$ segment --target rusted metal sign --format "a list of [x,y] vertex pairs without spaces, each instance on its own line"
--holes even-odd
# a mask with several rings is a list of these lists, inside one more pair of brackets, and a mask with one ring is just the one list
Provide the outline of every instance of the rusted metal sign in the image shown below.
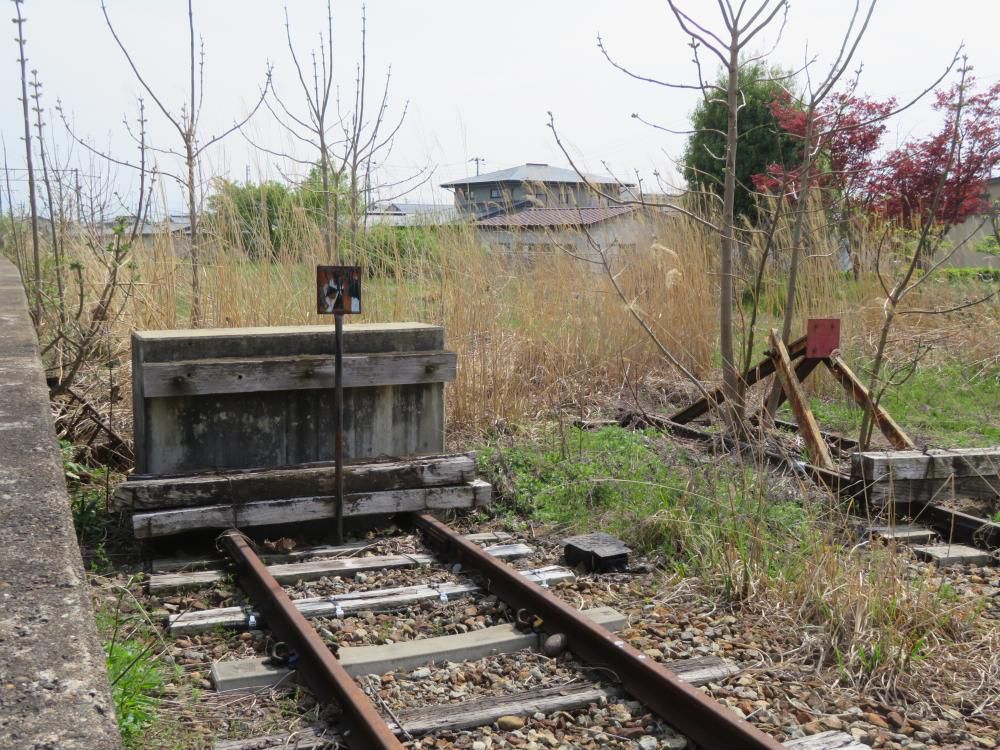
[[361,266],[346,266],[318,265],[316,271],[317,313],[322,314],[358,314],[362,312],[361,299]]

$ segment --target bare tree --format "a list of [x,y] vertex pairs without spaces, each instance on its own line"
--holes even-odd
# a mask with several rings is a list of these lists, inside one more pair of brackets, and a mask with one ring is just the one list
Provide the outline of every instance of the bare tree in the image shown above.
[[[342,100],[335,82],[333,67],[333,22],[332,5],[327,1],[325,34],[320,33],[318,50],[309,51],[311,71],[305,66],[292,41],[291,27],[286,7],[286,34],[287,44],[305,101],[306,115],[296,114],[291,102],[272,85],[271,94],[274,104],[266,100],[265,105],[279,124],[295,142],[305,144],[316,155],[304,158],[266,148],[247,138],[257,149],[307,168],[307,177],[317,169],[322,202],[320,220],[323,236],[324,251],[330,260],[339,258],[341,247],[341,224],[345,222],[351,254],[357,255],[358,236],[369,195],[373,190],[398,190],[402,194],[415,188],[430,176],[427,169],[419,169],[395,183],[372,184],[372,175],[377,159],[386,159],[406,116],[407,104],[403,106],[399,116],[388,125],[391,68],[387,73],[381,95],[373,110],[368,98],[367,39],[367,20],[362,6],[361,49],[356,69],[352,101]],[[307,181],[305,189],[314,189]]]
[[132,56],[116,31],[108,13],[106,3],[102,0],[101,9],[107,26],[137,80],[164,117],[174,128],[180,136],[183,152],[163,148],[164,152],[183,159],[186,172],[181,176],[171,175],[183,185],[187,198],[190,233],[190,245],[192,276],[191,324],[196,327],[201,324],[200,263],[200,243],[198,210],[200,205],[198,180],[200,160],[205,151],[245,125],[263,103],[270,85],[271,71],[268,66],[259,99],[246,116],[219,134],[201,142],[198,130],[204,95],[204,70],[205,54],[203,41],[197,45],[192,0],[188,0],[189,64],[189,91],[178,113],[166,106],[141,73]]
[[[88,364],[113,324],[123,313],[132,289],[131,280],[121,278],[140,230],[146,221],[153,185],[153,177],[147,169],[146,119],[143,101],[140,97],[135,127],[137,138],[138,159],[135,165],[139,177],[137,205],[131,216],[117,218],[108,236],[105,203],[113,178],[107,177],[105,186],[98,185],[93,191],[90,209],[85,211],[81,208],[82,188],[77,191],[78,210],[82,221],[78,229],[90,250],[96,268],[101,268],[103,276],[96,286],[96,301],[87,305],[87,284],[83,277],[83,264],[77,261],[69,265],[76,282],[76,310],[67,311],[65,322],[56,328],[41,352],[44,357],[55,346],[64,346],[67,352],[65,367],[60,367],[58,381],[51,391],[52,396],[70,393],[77,376]],[[89,236],[84,234],[85,226],[90,229]],[[100,175],[94,175],[94,181],[100,181]]]
[[38,223],[36,191],[33,166],[31,129],[29,114],[27,64],[25,48],[24,24],[26,20],[22,14],[21,5],[24,0],[12,0],[17,14],[13,21],[18,27],[17,41],[19,49],[19,56],[22,108],[23,112],[25,151],[29,196],[29,203],[32,233],[33,269],[34,322],[36,326],[40,325],[42,316],[42,295],[40,249]]

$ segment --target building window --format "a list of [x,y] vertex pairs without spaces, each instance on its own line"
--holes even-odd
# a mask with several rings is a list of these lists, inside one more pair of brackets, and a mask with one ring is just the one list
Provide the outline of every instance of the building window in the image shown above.
[[535,199],[537,203],[541,206],[546,206],[546,195],[543,191],[535,194]]
[[491,188],[490,193],[490,199],[501,199],[501,190],[498,188]]

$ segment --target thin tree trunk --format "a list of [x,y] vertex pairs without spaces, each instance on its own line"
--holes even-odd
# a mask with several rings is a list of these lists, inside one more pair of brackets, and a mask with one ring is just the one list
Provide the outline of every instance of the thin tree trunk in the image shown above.
[[[802,172],[795,222],[793,226],[791,242],[791,253],[782,330],[782,341],[787,345],[791,339],[791,331],[794,320],[794,306],[797,289],[797,279],[799,263],[801,256],[801,244],[806,216],[808,212],[808,203],[811,180],[812,141],[814,126],[814,111],[811,106],[807,112],[807,117]],[[770,390],[765,410],[768,417],[772,419],[779,405],[781,390],[780,384],[776,378]]]
[[190,248],[192,275],[191,324],[194,329],[201,326],[201,303],[199,271],[200,267],[200,243],[197,222],[197,207],[195,173],[195,156],[193,146],[193,137],[190,133],[185,140],[186,151],[188,206],[190,233]]
[[733,331],[733,267],[735,176],[738,136],[737,103],[739,84],[738,76],[739,72],[738,45],[734,43],[730,50],[727,92],[727,111],[726,166],[724,184],[722,230],[720,246],[720,344],[723,374],[723,388],[726,398],[726,414],[730,429],[739,430],[743,415],[743,391],[741,378],[735,366]]

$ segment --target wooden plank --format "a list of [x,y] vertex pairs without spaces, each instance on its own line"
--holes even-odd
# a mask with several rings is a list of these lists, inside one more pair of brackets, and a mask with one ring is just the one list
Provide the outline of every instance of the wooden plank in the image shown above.
[[938,535],[936,531],[927,527],[911,524],[900,524],[889,525],[872,525],[866,531],[867,536],[903,543],[927,543],[935,540]]
[[874,482],[879,482],[885,479],[902,480],[948,479],[955,477],[996,478],[1000,473],[1000,446],[989,448],[907,450],[891,451],[870,451],[855,454],[852,458],[852,475]]
[[[434,555],[424,553],[326,559],[315,561],[268,565],[269,572],[282,584],[320,579],[325,576],[354,577],[357,573],[388,569],[399,569],[439,563]],[[198,571],[152,575],[147,586],[151,594],[161,594],[183,590],[208,587],[224,579],[226,575],[226,570],[204,570]],[[532,554],[534,550],[530,546],[522,544],[503,544],[486,547],[488,553],[501,559],[515,559]]]
[[[354,676],[411,670],[442,661],[457,662],[475,660],[502,653],[512,653],[539,645],[540,634],[520,631],[512,624],[504,624],[458,634],[373,646],[344,647],[338,651],[338,658],[346,670]],[[212,666],[211,679],[219,692],[272,689],[275,685],[289,683],[289,670],[267,664],[265,659],[254,659],[217,662]],[[608,606],[583,611],[586,616],[609,630],[616,631],[625,624],[626,617]]]
[[[823,360],[827,367],[858,405],[866,409],[872,409],[873,405],[868,390],[848,366],[839,356],[833,356]],[[912,449],[916,446],[911,439],[893,419],[882,406],[874,407],[873,417],[876,425],[893,446],[899,449]]]
[[[708,412],[710,405],[708,400],[703,397],[668,418],[672,422],[676,424],[684,424],[691,421]],[[771,357],[767,357],[742,374],[743,382],[749,387],[774,373],[774,363]],[[789,344],[788,349],[791,358],[797,358],[804,355],[807,341],[807,337],[803,336]],[[719,388],[710,392],[712,404],[718,406],[725,398],[723,389]]]
[[[261,550],[259,557],[267,564],[299,562],[317,558],[330,558],[352,556],[360,552],[377,546],[382,539],[375,539],[346,543],[342,545],[322,545],[295,549],[286,553],[269,553]],[[194,555],[168,558],[157,558],[150,561],[149,573],[180,572],[202,570],[227,564],[226,558],[215,556]],[[476,543],[509,543],[514,535],[501,531],[490,531],[464,535],[467,539]]]
[[[134,332],[134,338],[143,344],[146,361],[155,362],[190,360],[197,357],[214,359],[226,357],[289,356],[304,354],[333,356],[334,346],[331,324],[321,325],[270,326],[250,327],[150,330]],[[445,344],[444,327],[437,325],[412,322],[378,323],[355,323],[345,321],[343,343],[345,354],[402,351],[431,351],[444,349]]]
[[878,508],[891,504],[915,504],[940,503],[955,497],[972,497],[986,499],[1000,498],[1000,478],[982,479],[971,477],[964,477],[955,479],[899,480],[889,480],[878,482],[865,482],[865,492],[868,502]]
[[869,746],[858,742],[849,734],[839,731],[827,731],[799,739],[789,740],[783,743],[785,748],[792,750],[870,750]]
[[[621,697],[625,694],[615,686],[566,684],[531,689],[508,695],[492,696],[455,703],[405,709],[396,713],[399,725],[392,721],[387,722],[400,734],[405,733],[415,737],[435,732],[454,731],[489,725],[504,715],[529,715],[539,712],[551,715],[563,711],[573,711]],[[334,730],[319,726],[304,729],[294,735],[283,734],[244,740],[229,740],[217,742],[214,750],[268,750],[282,748],[323,748],[326,743],[335,742]],[[680,679],[695,687],[736,674],[740,671],[739,667],[720,658],[708,657],[667,662],[663,665],[676,673]]]
[[[348,616],[359,611],[386,611],[404,608],[420,601],[462,598],[481,591],[481,587],[470,580],[433,585],[423,584],[401,587],[393,587],[353,592],[323,597],[315,597],[293,600],[295,607],[307,618]],[[168,630],[173,635],[206,632],[220,627],[230,629],[250,629],[250,623],[256,623],[258,627],[266,627],[260,612],[243,607],[226,607],[207,610],[187,612],[169,617]],[[576,580],[573,572],[561,566],[549,566],[542,568],[522,571],[522,575],[536,583],[549,585]]]
[[788,351],[776,330],[772,329],[769,340],[778,378],[793,410],[800,433],[805,441],[808,453],[813,463],[831,471],[836,469],[825,441],[820,433],[818,425],[812,413],[807,400],[793,369]]
[[[802,383],[810,375],[821,362],[821,359],[809,358],[805,358],[797,364],[794,371],[797,382]],[[775,412],[787,399],[787,393],[782,389],[779,395]],[[796,431],[799,425],[795,424]]]
[[[141,539],[163,536],[196,530],[276,525],[329,519],[334,517],[333,496],[314,496],[257,501],[253,502],[151,511],[133,514],[132,520],[135,537]],[[380,515],[441,509],[452,509],[478,507],[489,503],[491,499],[491,486],[478,479],[460,486],[401,489],[379,492],[345,494],[344,517]]]
[[[146,444],[146,403],[142,377],[131,377],[133,426],[133,452],[136,471],[143,472],[147,470]],[[143,342],[134,330],[131,336],[131,373],[141,372],[144,365],[144,355]]]
[[[266,391],[283,391],[309,389],[329,389],[334,387],[335,370],[333,358],[325,355],[300,355],[300,356],[204,359],[143,363],[141,372],[146,398]],[[457,356],[455,352],[441,350],[425,352],[398,352],[345,355],[343,359],[343,384],[345,388],[448,382],[456,378]]]
[[[335,467],[331,461],[303,466],[246,470],[230,472],[204,473],[180,477],[141,479],[129,479],[118,486],[112,501],[113,510],[128,511],[197,506],[217,503],[221,501],[238,502],[335,494]],[[464,484],[476,478],[476,453],[463,453],[349,464],[344,467],[345,492],[350,493]]]
[[[490,697],[455,704],[421,707],[404,710],[396,714],[410,735],[419,736],[434,732],[453,731],[488,725],[505,715],[532,715],[539,712],[546,714],[574,710],[624,696],[625,692],[616,686],[564,685],[531,689],[514,694]],[[719,657],[702,657],[702,658],[664,662],[663,666],[672,671],[684,682],[696,686],[725,679],[740,672],[740,667]]]

